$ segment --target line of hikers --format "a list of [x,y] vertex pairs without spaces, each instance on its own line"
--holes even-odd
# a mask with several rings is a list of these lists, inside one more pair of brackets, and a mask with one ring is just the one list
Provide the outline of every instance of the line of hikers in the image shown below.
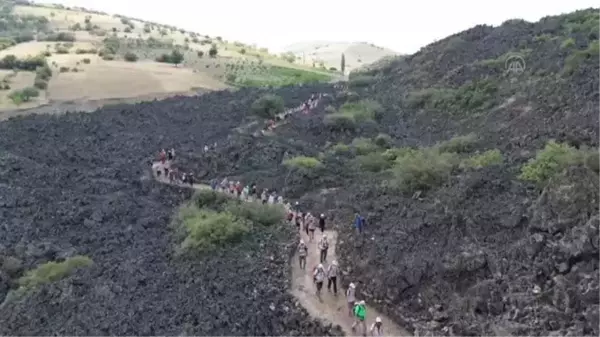
[[178,168],[172,167],[172,163],[175,158],[175,150],[173,149],[168,150],[162,149],[158,154],[158,162],[152,163],[153,172],[156,175],[158,179],[167,179],[171,183],[188,184],[191,186],[193,186],[195,182],[195,178],[193,172],[180,172]]
[[310,98],[299,106],[295,108],[287,110],[280,114],[275,116],[275,118],[267,121],[262,131],[261,131],[264,135],[264,132],[272,130],[277,127],[277,123],[281,122],[281,121],[286,119],[295,112],[301,111],[305,114],[307,114],[312,110],[316,108],[323,95],[322,92],[318,94],[312,94]]

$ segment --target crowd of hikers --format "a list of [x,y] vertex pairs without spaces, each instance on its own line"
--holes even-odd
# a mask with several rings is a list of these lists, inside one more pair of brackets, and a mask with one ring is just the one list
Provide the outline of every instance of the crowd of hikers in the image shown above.
[[[325,280],[327,280],[327,291],[338,297],[338,277],[340,273],[338,263],[334,259],[326,267],[330,242],[325,232],[326,216],[322,213],[317,216],[303,209],[297,201],[293,205],[285,201],[282,195],[275,190],[259,189],[255,183],[245,185],[239,181],[223,178],[210,180],[210,188],[215,191],[229,194],[244,201],[253,201],[265,204],[280,204],[285,207],[288,223],[295,225],[300,234],[305,233],[308,243],[316,242],[319,253],[319,263],[310,271],[315,285],[317,298],[322,301],[321,293]],[[383,325],[381,317],[376,317],[368,332],[366,322],[367,317],[365,300],[357,301],[355,284],[351,282],[345,292],[348,311],[348,315],[354,319],[352,330],[360,329],[360,333],[364,336],[369,332],[372,336],[383,336]],[[194,173],[181,173],[176,168],[172,168],[171,164],[175,157],[175,149],[166,150],[162,149],[159,153],[157,162],[153,163],[153,170],[158,179],[167,179],[171,183],[176,183],[194,185]],[[314,95],[299,108],[286,111],[277,121],[284,119],[295,111],[303,111],[307,113],[316,107],[322,95]],[[308,245],[304,239],[300,239],[298,247],[299,265],[302,270],[306,270],[308,251]],[[362,234],[365,224],[365,218],[356,212],[353,225],[358,234]],[[263,131],[270,130],[275,127],[275,121],[271,120]],[[204,152],[215,149],[217,144],[204,146]],[[320,239],[315,240],[315,231],[319,228],[321,235]]]
[[309,114],[311,110],[315,109],[324,95],[320,93],[318,94],[312,94],[310,98],[299,106],[295,108],[286,110],[282,113],[275,116],[274,118],[267,121],[262,131],[263,135],[266,131],[270,131],[277,127],[278,123],[287,119],[291,115],[296,112],[302,111],[305,114]]
[[181,172],[177,167],[172,167],[172,163],[175,157],[175,150],[173,149],[168,150],[162,149],[158,154],[158,161],[153,163],[152,166],[153,172],[159,180],[160,179],[167,180],[171,183],[186,184],[193,186],[195,182],[195,178],[193,172]]
[[[328,251],[330,246],[329,239],[325,232],[326,222],[326,217],[324,213],[316,215],[302,209],[299,202],[291,203],[285,201],[282,195],[275,190],[261,189],[254,183],[245,185],[239,181],[226,179],[212,179],[210,183],[211,190],[229,194],[233,197],[250,202],[260,202],[264,204],[282,204],[287,212],[287,221],[298,229],[302,235],[304,232],[309,244],[316,241],[319,252],[319,263],[310,271],[315,285],[317,298],[322,301],[321,295],[324,284],[327,280],[327,291],[338,297],[338,277],[340,273],[338,263],[334,260],[327,266]],[[348,306],[348,314],[355,319],[352,328],[355,332],[358,328],[363,336],[367,336],[366,315],[366,302],[356,300],[356,287],[355,283],[350,283],[345,295]],[[304,239],[300,239],[298,247],[299,266],[302,270],[306,270],[307,259],[309,246]],[[383,336],[383,327],[381,317],[376,317],[368,332],[375,336]],[[360,234],[364,228],[366,220],[358,212],[355,216],[353,225]],[[320,239],[315,240],[315,232],[318,228],[321,234]]]

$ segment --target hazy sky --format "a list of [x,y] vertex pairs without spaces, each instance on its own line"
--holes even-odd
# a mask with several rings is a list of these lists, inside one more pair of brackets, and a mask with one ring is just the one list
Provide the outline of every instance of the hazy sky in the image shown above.
[[288,1],[276,0],[213,0],[207,1],[153,0],[38,0],[42,3],[58,2],[68,6],[78,6],[120,14],[171,25],[213,36],[221,36],[225,39],[257,44],[275,51],[295,42],[314,40],[367,41],[405,53],[412,53],[429,43],[481,23],[497,25],[508,19],[520,18],[536,22],[540,17],[586,8],[598,6],[597,1],[591,0],[544,1],[540,0],[512,0],[496,1],[456,0],[452,1],[436,0],[383,1],[319,0]]

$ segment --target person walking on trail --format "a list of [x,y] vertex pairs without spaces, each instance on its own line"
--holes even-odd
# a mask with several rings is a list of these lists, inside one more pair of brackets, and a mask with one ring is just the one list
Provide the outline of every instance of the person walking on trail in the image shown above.
[[309,240],[311,243],[314,239],[314,233],[316,229],[316,225],[314,216],[313,215],[309,213],[307,221],[308,222]]
[[278,195],[277,200],[276,199],[277,204],[284,204],[284,200],[282,195]]
[[376,337],[383,336],[384,336],[383,331],[382,323],[382,319],[380,317],[376,317],[375,323],[372,324],[370,330],[372,336],[378,336]]
[[[320,251],[320,262],[323,263],[326,261],[329,244],[328,239],[326,234],[323,234],[322,238],[320,239],[318,243],[318,247]],[[312,234],[314,237],[314,231],[313,229]]]
[[250,191],[250,189],[248,185],[245,185],[242,191],[242,195],[241,197],[244,201],[248,200],[249,195]]
[[346,291],[346,298],[348,306],[348,312],[350,317],[353,317],[354,313],[353,312],[354,305],[356,301],[356,297],[355,294],[356,290],[355,285],[354,283],[350,283],[348,288]]
[[266,204],[267,202],[267,189],[264,189],[261,194],[261,198],[262,204]]
[[[295,214],[295,223],[297,227],[298,230],[301,230],[301,226],[303,225],[302,221],[302,217],[300,212],[296,211]],[[307,230],[307,234],[308,236],[308,232]]]
[[298,249],[299,261],[299,265],[302,270],[305,270],[306,264],[306,258],[308,253],[308,249],[306,244],[305,244],[304,240],[300,240],[300,243]]
[[337,283],[338,269],[338,265],[337,261],[334,260],[329,266],[327,272],[328,281],[327,288],[330,292],[333,285],[333,291],[335,296],[337,296]]
[[159,161],[164,165],[166,161],[167,157],[166,152],[163,148],[159,153]]
[[363,232],[365,224],[365,220],[363,216],[356,212],[354,222],[354,226],[357,230],[358,234],[360,234]]
[[315,269],[313,273],[314,281],[316,285],[316,294],[320,301],[321,299],[321,292],[323,285],[324,280],[326,275],[325,274],[324,266],[320,263]]
[[251,186],[250,191],[250,198],[252,201],[256,199],[257,199],[257,188],[256,184],[253,183]]
[[325,228],[325,215],[322,213],[319,218],[319,227],[321,231],[321,233],[323,233]]
[[193,187],[195,181],[194,177],[194,173],[192,172],[191,171],[188,175],[188,181],[190,185],[191,186]]
[[366,322],[365,324],[366,316],[366,306],[365,301],[360,301],[354,306],[353,311],[355,318],[355,320],[352,326],[352,330],[355,331],[357,325],[360,326],[362,335],[366,337]]
[[268,197],[268,204],[272,205],[273,204],[275,203],[276,193],[275,191],[274,191],[270,193]]
[[229,183],[227,179],[228,178],[224,178],[221,182],[220,184],[220,188],[221,192],[226,192],[227,190],[227,186],[228,188]]

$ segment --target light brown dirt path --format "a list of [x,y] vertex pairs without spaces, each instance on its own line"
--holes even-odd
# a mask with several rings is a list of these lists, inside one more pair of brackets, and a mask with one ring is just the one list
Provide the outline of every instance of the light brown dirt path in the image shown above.
[[[321,295],[322,301],[319,300],[315,294],[316,288],[313,282],[312,273],[312,269],[319,264],[320,254],[318,250],[317,243],[320,239],[322,235],[317,229],[313,242],[309,242],[306,235],[303,231],[301,235],[308,247],[306,270],[301,269],[298,262],[298,255],[296,253],[292,262],[292,293],[313,317],[341,326],[343,331],[349,336],[361,336],[359,329],[353,332],[351,328],[354,320],[349,316],[345,294],[345,289],[340,288],[340,277],[338,277],[338,295],[328,292],[326,288],[327,285],[325,281]],[[412,336],[408,331],[395,324],[387,317],[373,308],[367,305],[366,316],[367,333],[370,337],[368,330],[378,315],[383,321],[384,334],[387,336]],[[326,269],[331,261],[338,259],[336,255],[337,231],[326,230],[324,234],[326,234],[330,243],[328,253],[327,260],[324,264]]]
[[[311,243],[305,233],[301,230],[301,235],[308,247],[306,270],[301,269],[298,262],[298,253],[296,252],[292,261],[292,282],[291,293],[309,313],[313,317],[328,323],[341,326],[346,336],[361,336],[360,329],[352,331],[353,320],[349,315],[345,295],[345,289],[341,289],[341,281],[338,275],[338,296],[328,292],[325,281],[320,301],[315,293],[316,288],[313,282],[312,273],[312,268],[319,264],[320,255],[317,244],[322,235],[318,229],[315,233],[315,238]],[[367,305],[367,317],[366,321],[367,335],[371,336],[368,330],[378,316],[382,319],[385,336],[412,336],[408,331],[395,324],[386,316]],[[336,252],[337,232],[332,230],[326,230],[324,234],[328,236],[330,246],[328,252],[327,260],[324,264],[326,269],[330,262],[337,259]],[[189,184],[170,183],[164,176],[156,177],[155,169],[163,165],[155,161],[153,165],[152,177],[162,183],[190,188]],[[210,186],[203,184],[194,184],[193,189],[210,189]],[[357,301],[362,299],[357,296]]]

